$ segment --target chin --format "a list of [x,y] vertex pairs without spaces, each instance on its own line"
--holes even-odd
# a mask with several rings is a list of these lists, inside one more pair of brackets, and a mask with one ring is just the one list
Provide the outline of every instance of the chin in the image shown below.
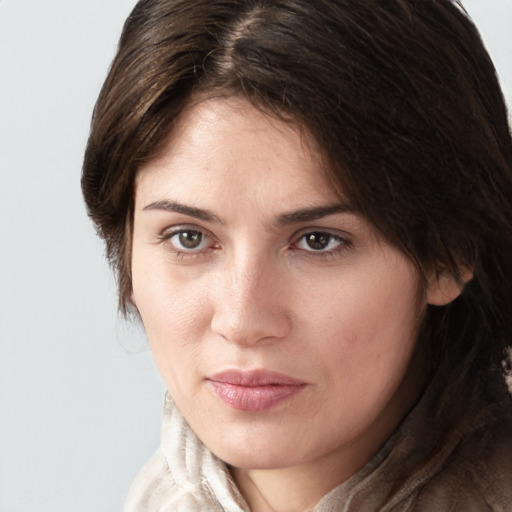
[[[303,462],[307,458],[307,454],[298,451],[296,442],[289,444],[290,439],[293,439],[293,434],[287,435],[285,439],[274,436],[266,436],[265,434],[243,435],[238,437],[236,433],[224,434],[217,438],[211,443],[205,442],[206,446],[220,459],[229,465],[235,467],[242,469],[273,469],[287,467],[297,465]],[[218,443],[219,439],[229,440],[229,444],[225,443]]]
[[228,465],[236,468],[250,470],[264,470],[282,468],[297,465],[299,462],[288,456],[271,452],[263,453],[259,451],[248,448],[242,451],[222,450],[216,453],[215,450],[213,453]]

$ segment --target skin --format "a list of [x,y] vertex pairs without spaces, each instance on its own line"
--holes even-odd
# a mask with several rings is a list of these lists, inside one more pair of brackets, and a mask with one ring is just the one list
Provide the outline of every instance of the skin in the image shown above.
[[[432,279],[426,293],[420,293],[417,269],[402,253],[378,237],[371,226],[333,193],[322,176],[322,161],[312,142],[294,126],[268,117],[238,97],[224,100],[207,100],[190,107],[158,156],[141,168],[137,177],[132,256],[133,300],[141,316],[158,368],[174,400],[193,430],[212,452],[231,466],[232,474],[253,511],[300,511],[313,507],[323,495],[359,470],[386,440],[416,400],[423,384],[415,348],[416,332],[427,302],[442,304],[457,296],[459,289],[446,277]],[[237,410],[218,399],[208,379],[217,372],[232,368],[274,370],[305,383],[300,392],[264,412]],[[292,212],[328,207],[339,206],[339,211],[320,211],[315,219]]]

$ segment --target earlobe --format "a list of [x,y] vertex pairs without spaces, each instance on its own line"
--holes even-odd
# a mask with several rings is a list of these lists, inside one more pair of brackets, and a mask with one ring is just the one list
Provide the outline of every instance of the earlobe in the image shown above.
[[136,303],[135,296],[133,290],[132,290],[127,301],[128,310],[130,314],[136,316],[140,321],[141,317]]
[[458,297],[461,293],[464,287],[473,277],[473,270],[467,267],[462,267],[460,270],[460,279],[458,279],[446,270],[442,270],[437,273],[429,283],[427,294],[427,303],[432,305],[441,306],[447,305]]

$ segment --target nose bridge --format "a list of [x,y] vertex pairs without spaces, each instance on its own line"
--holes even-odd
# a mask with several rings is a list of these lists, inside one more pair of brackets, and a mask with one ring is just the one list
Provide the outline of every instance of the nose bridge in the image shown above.
[[263,256],[256,257],[253,255],[240,255],[234,262],[228,273],[229,285],[232,296],[235,300],[235,305],[242,311],[252,306],[257,304],[260,299],[264,297],[268,278],[270,274],[270,269]]
[[226,339],[235,343],[252,344],[264,339],[275,339],[285,337],[289,330],[289,321],[285,304],[280,300],[277,288],[279,279],[279,270],[269,257],[264,254],[255,254],[248,251],[241,251],[226,264],[217,287],[215,309],[212,321],[212,329]]

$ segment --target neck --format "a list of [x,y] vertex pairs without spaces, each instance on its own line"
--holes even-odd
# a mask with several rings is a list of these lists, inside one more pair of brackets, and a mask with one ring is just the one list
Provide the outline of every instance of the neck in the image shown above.
[[288,468],[257,470],[249,470],[237,468],[232,468],[232,475],[237,485],[250,507],[251,512],[303,512],[312,510],[318,501],[331,489],[340,483],[338,479],[334,480],[320,476],[324,469],[322,464],[315,468],[318,472],[313,479],[311,475],[313,469],[310,465],[304,465]]

